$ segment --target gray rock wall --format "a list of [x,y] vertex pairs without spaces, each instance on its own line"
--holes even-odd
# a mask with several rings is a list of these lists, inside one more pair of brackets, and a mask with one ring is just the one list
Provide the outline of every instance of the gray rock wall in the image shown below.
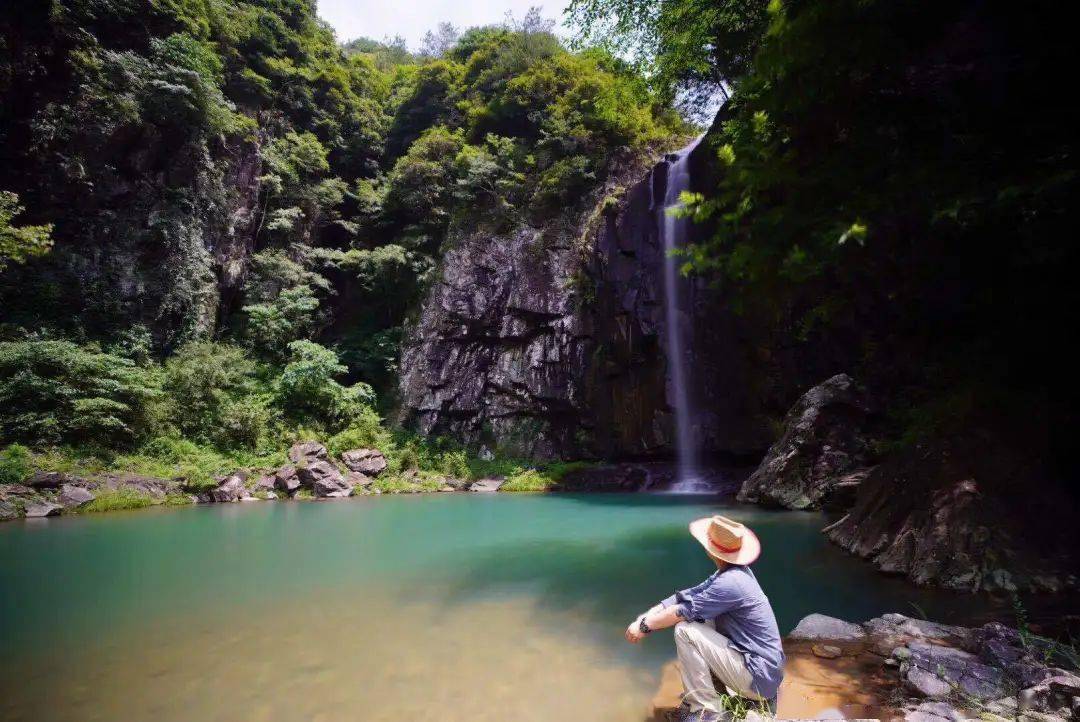
[[[402,346],[401,420],[425,434],[447,435],[467,443],[497,445],[514,452],[542,457],[608,456],[670,456],[673,423],[667,395],[661,272],[664,258],[654,198],[664,198],[667,164],[664,160],[653,167],[629,166],[614,174],[577,215],[537,228],[526,226],[504,235],[476,228],[452,232],[439,274]],[[703,329],[692,336],[706,340],[688,349],[692,368],[701,369],[693,396],[712,401],[703,404],[695,427],[702,447],[725,450],[759,450],[768,443],[763,430],[748,434],[755,426],[744,413],[736,421],[723,412],[737,407],[738,390],[747,388],[729,373],[716,371],[738,354],[695,353],[717,343],[717,330],[723,325],[713,293],[695,287],[692,325]],[[732,383],[717,395],[710,390],[717,379]]]

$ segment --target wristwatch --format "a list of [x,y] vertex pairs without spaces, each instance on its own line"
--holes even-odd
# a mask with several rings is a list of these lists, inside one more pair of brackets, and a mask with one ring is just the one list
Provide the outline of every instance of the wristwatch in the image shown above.
[[652,631],[645,621],[645,616],[642,616],[639,622],[639,629],[642,633],[647,634]]

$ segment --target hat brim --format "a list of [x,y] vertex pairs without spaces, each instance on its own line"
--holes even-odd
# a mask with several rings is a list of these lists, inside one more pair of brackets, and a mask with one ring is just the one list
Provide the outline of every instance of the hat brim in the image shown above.
[[748,527],[743,538],[743,542],[739,550],[730,553],[720,552],[711,545],[708,535],[708,530],[712,517],[706,517],[692,521],[689,526],[690,534],[699,542],[710,557],[735,565],[748,565],[754,562],[759,556],[761,552],[761,544],[757,536]]

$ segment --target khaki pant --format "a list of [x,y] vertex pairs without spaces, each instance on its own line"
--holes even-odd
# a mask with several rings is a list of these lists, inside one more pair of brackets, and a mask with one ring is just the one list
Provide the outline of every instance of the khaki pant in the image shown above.
[[680,622],[675,626],[674,634],[685,692],[684,700],[694,710],[706,709],[721,714],[720,695],[714,685],[712,678],[714,674],[725,686],[729,695],[737,695],[753,701],[763,700],[760,696],[751,690],[753,679],[751,672],[747,668],[743,654],[731,646],[730,640],[714,629],[712,623]]

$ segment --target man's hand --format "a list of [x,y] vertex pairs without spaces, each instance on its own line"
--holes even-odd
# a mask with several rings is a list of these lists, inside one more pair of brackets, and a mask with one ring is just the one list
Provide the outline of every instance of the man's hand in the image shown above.
[[645,615],[641,615],[632,622],[627,628],[624,635],[627,641],[631,643],[638,643],[646,635],[640,629],[639,625],[641,618]]

